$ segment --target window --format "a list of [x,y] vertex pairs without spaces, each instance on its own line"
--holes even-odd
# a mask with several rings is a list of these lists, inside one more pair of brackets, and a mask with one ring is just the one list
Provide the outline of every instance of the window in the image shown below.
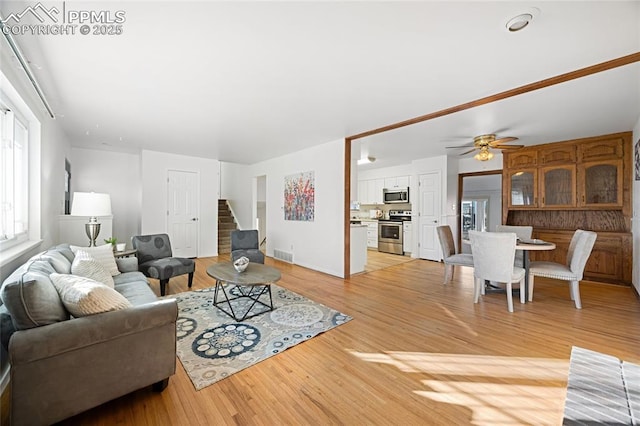
[[28,235],[29,202],[29,188],[28,123],[20,116],[5,105],[0,105],[0,232],[0,250],[27,239]]

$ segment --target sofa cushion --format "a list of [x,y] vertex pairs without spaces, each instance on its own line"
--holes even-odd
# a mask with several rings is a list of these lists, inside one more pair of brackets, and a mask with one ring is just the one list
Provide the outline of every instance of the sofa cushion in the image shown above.
[[71,261],[66,257],[59,251],[54,249],[50,249],[33,257],[32,260],[39,260],[48,261],[52,266],[56,272],[61,273],[65,273],[67,274],[71,272]]
[[95,259],[88,253],[83,250],[79,250],[76,254],[75,258],[71,266],[71,272],[73,275],[77,275],[97,281],[111,288],[114,288],[114,281],[112,277],[102,264]]
[[127,282],[116,285],[115,290],[121,294],[134,306],[136,306],[154,302],[158,300],[158,298],[148,284],[144,281],[137,281],[133,282]]
[[49,277],[55,271],[49,262],[38,260],[30,260],[15,271],[5,280],[0,291],[0,297],[7,310],[11,315],[14,326],[16,330],[28,329],[67,320],[69,316],[62,303],[59,296]]
[[148,285],[147,278],[140,272],[137,271],[133,272],[124,272],[119,275],[112,277],[114,281],[115,286],[127,283],[138,282],[143,282]]
[[123,296],[112,288],[108,287],[101,283],[91,279],[74,275],[51,273],[51,279],[53,284],[60,295],[62,302],[68,311],[75,317],[79,317],[128,308],[132,306],[130,302]]
[[70,247],[75,255],[80,250],[84,251],[88,253],[95,259],[102,264],[109,273],[113,276],[120,274],[120,272],[118,269],[113,252],[113,246],[110,244],[94,247],[83,247],[75,246],[71,245]]

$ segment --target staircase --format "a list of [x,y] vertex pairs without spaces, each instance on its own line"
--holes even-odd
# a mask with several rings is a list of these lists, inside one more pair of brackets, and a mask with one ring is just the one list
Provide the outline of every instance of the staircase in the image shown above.
[[230,253],[230,235],[231,231],[236,230],[237,226],[234,218],[227,202],[227,200],[218,200],[218,254],[226,254]]

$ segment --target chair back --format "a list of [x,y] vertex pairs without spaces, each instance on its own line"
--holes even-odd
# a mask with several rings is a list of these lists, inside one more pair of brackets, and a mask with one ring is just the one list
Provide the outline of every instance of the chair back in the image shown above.
[[240,250],[259,249],[259,238],[257,230],[235,230],[231,232],[231,251]]
[[597,237],[595,232],[577,229],[575,232],[570,243],[567,255],[567,265],[572,272],[578,277],[578,281],[582,279],[585,266],[590,255]]
[[454,241],[451,229],[449,225],[443,225],[437,227],[437,232],[441,247],[442,253],[443,258],[446,258],[455,254],[456,254],[456,250]]
[[530,240],[532,236],[533,226],[526,226],[504,225],[496,225],[496,232],[508,232],[515,233],[518,239],[523,240]]
[[474,275],[476,278],[499,282],[511,282],[513,277],[516,239],[516,233],[469,231],[469,236],[471,243],[471,248],[474,261]]
[[137,250],[137,256],[139,264],[152,260],[172,257],[172,251],[168,234],[152,234],[150,235],[132,236],[132,247]]
[[[533,226],[525,226],[503,225],[496,225],[496,232],[507,232],[516,233],[517,239],[524,240],[530,240],[532,236]],[[514,265],[524,267],[524,254],[521,250],[516,251]]]

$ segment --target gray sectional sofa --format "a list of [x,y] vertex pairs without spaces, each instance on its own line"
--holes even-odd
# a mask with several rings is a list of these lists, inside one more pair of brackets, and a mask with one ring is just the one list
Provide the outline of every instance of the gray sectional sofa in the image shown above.
[[137,271],[137,258],[117,259],[117,266],[121,273],[113,277],[116,291],[127,299],[132,306],[128,308],[74,318],[67,312],[49,276],[53,273],[70,274],[74,255],[68,244],[62,244],[37,255],[22,265],[4,281],[0,290],[0,321],[3,352],[10,363],[11,425],[45,425],[54,423],[146,386],[153,385],[154,389],[160,391],[166,387],[170,376],[175,373],[177,304],[174,299],[159,300],[150,288],[146,277]]

